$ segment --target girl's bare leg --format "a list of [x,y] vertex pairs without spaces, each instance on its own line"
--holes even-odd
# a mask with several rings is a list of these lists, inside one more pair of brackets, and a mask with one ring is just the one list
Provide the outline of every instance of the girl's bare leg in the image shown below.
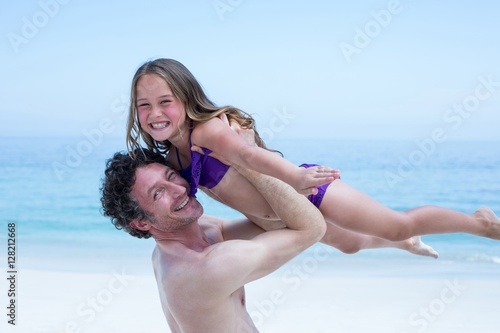
[[[391,241],[373,236],[359,233],[350,230],[344,229],[327,220],[327,231],[321,242],[325,244],[333,247],[347,254],[352,254],[364,249],[387,248],[395,248],[407,251],[414,254],[424,256],[429,256],[437,258],[438,254],[429,246],[423,243],[418,236],[402,241]],[[268,231],[284,228],[286,226],[279,220],[274,220],[264,219],[246,214],[247,218],[260,227]]]
[[332,223],[327,221],[327,231],[321,242],[336,248],[345,253],[352,254],[364,249],[387,248],[395,248],[407,251],[413,254],[424,256],[428,256],[436,258],[438,257],[438,253],[431,247],[422,242],[419,235],[403,241],[391,241],[373,236],[358,233],[344,229]]
[[327,220],[343,228],[357,232],[393,241],[405,240],[418,235],[449,233],[455,233],[459,232],[496,239],[500,239],[500,221],[490,209],[486,207],[481,208],[473,214],[467,214],[452,210],[433,206],[425,206],[402,212],[392,210],[379,203],[365,194],[349,186],[340,180],[335,180],[328,188],[323,199],[320,209]]

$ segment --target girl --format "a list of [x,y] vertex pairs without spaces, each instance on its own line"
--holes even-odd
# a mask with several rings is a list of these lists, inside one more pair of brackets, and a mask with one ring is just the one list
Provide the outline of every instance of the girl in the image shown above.
[[[133,79],[131,90],[131,102],[127,132],[127,148],[131,154],[142,139],[149,148],[164,153],[168,161],[189,181],[191,188],[190,196],[195,196],[198,187],[211,197],[239,211],[252,221],[267,230],[282,227],[268,204],[250,184],[237,171],[207,155],[212,151],[222,159],[277,178],[293,186],[299,193],[308,195],[311,202],[319,208],[327,222],[327,233],[321,241],[346,253],[354,253],[362,249],[386,247],[400,248],[416,254],[438,257],[433,249],[422,243],[417,235],[462,232],[500,240],[500,221],[489,208],[482,207],[473,214],[467,214],[439,207],[425,206],[402,212],[393,211],[339,180],[338,171],[329,168],[307,164],[297,167],[266,147],[256,130],[253,118],[244,112],[231,106],[219,107],[209,100],[198,82],[185,66],[172,59],[158,59],[146,63],[138,69]],[[254,129],[257,146],[249,145],[220,118],[223,113],[231,120],[237,121],[242,128]],[[203,147],[205,155],[195,152],[193,146]]]

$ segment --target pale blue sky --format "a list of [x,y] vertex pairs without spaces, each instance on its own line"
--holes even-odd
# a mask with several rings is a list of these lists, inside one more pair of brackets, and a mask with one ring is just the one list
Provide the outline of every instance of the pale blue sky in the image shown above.
[[111,136],[124,136],[125,123],[122,116],[128,106],[129,86],[134,72],[144,61],[160,57],[174,58],[184,63],[199,80],[215,103],[235,105],[254,115],[266,138],[309,137],[379,139],[413,139],[430,137],[434,129],[441,129],[451,139],[500,139],[500,3],[496,1],[358,1],[354,4],[346,1],[184,0],[131,1],[27,0],[3,2],[0,14],[1,54],[1,135],[26,136],[82,136],[84,131],[100,130]]

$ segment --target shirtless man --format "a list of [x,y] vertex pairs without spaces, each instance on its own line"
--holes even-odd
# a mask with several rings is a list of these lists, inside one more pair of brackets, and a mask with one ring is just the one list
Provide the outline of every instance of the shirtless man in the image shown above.
[[124,229],[134,236],[141,238],[153,237],[157,243],[152,258],[161,303],[172,333],[229,333],[258,332],[246,309],[244,285],[271,273],[298,254],[321,239],[326,230],[325,221],[318,209],[309,202],[306,197],[298,196],[292,187],[276,179],[236,167],[238,171],[248,179],[265,198],[284,223],[286,228],[267,232],[245,219],[231,221],[203,215],[203,208],[195,197],[189,197],[189,185],[177,172],[165,165],[161,156],[145,149],[143,155],[140,151],[134,161],[126,154],[117,153],[107,164],[105,181],[101,190],[104,215],[109,216],[117,228]]

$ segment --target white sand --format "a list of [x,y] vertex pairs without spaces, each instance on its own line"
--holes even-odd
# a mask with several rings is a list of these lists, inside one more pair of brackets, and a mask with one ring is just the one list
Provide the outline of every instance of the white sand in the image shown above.
[[[450,271],[445,264],[431,260],[418,262],[426,271],[416,277],[402,275],[394,277],[395,272],[420,271],[421,267],[400,265],[382,269],[370,262],[358,261],[353,257],[352,262],[343,260],[335,264],[335,270],[327,270],[298,258],[278,272],[247,286],[247,302],[249,311],[263,333],[290,332],[373,332],[404,333],[423,332],[450,333],[467,332],[500,333],[500,317],[498,313],[500,302],[500,274],[494,276],[491,269],[500,273],[500,265],[489,266],[485,274],[481,273],[482,263],[465,264],[461,267],[453,266]],[[170,332],[163,316],[157,294],[156,285],[153,275],[132,275],[111,268],[107,273],[79,273],[33,270],[18,271],[17,326],[6,324],[6,307],[2,306],[4,314],[0,327],[2,332],[51,333],[105,333]],[[466,275],[456,274],[461,270],[469,270],[471,266],[476,272]],[[2,279],[0,290],[7,290],[6,282]],[[2,292],[1,302],[6,305],[6,295]]]
[[[405,280],[385,278],[343,278],[339,279],[312,279],[306,282],[296,291],[289,290],[283,298],[284,302],[272,308],[268,301],[272,299],[273,290],[285,290],[282,283],[273,281],[274,286],[261,284],[249,288],[248,292],[254,291],[261,298],[252,300],[252,307],[258,314],[253,316],[254,320],[263,320],[262,332],[387,332],[401,333],[424,332],[432,333],[483,332],[496,333],[500,332],[500,319],[497,314],[500,303],[500,282],[491,280],[469,280],[409,279]],[[455,283],[465,290],[452,290]]]

